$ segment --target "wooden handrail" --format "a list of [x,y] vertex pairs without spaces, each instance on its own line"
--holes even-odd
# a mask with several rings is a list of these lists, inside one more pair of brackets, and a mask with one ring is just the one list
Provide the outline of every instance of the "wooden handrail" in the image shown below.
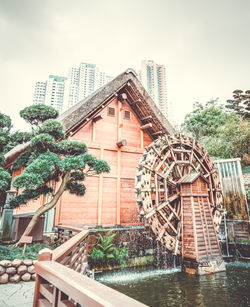
[[54,250],[52,256],[52,260],[56,261],[57,262],[61,262],[64,258],[66,256],[83,240],[88,236],[89,232],[88,230],[82,230],[82,231],[70,239],[60,246]]
[[122,307],[126,307],[130,306],[137,307],[146,307],[146,305],[135,300],[123,294],[96,281],[78,273],[54,261],[40,261],[35,264],[35,269],[37,274],[54,286],[57,290],[62,292],[79,304],[83,306],[92,307],[113,307],[117,306]]
[[74,307],[76,303],[84,307],[113,307],[117,306],[122,307],[128,306],[139,307],[147,306],[98,282],[84,275],[87,274],[86,242],[89,230],[83,230],[74,236],[53,251],[49,249],[44,249],[39,252],[38,261],[35,265],[36,277],[35,289],[34,294],[33,307],[44,307],[48,306],[67,307]]

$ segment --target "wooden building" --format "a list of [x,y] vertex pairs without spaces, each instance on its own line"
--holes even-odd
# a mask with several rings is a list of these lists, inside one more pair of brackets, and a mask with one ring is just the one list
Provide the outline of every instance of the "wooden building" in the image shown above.
[[[85,142],[90,153],[108,162],[111,168],[110,173],[86,178],[86,194],[82,197],[77,196],[64,192],[56,207],[47,214],[46,219],[53,221],[55,226],[59,224],[68,225],[100,225],[104,226],[115,225],[138,225],[138,210],[135,197],[134,184],[137,166],[145,147],[160,135],[174,133],[174,129],[158,109],[138,80],[134,71],[130,69],[126,71],[60,116],[59,120],[63,123],[68,139]],[[29,204],[15,209],[15,214],[35,211],[37,207],[46,201],[43,196],[38,200],[29,202]],[[11,163],[11,158],[16,154],[12,151],[11,155],[7,156],[7,163]],[[18,170],[13,176],[18,175],[22,170]],[[21,147],[21,151],[25,149],[25,146]]]

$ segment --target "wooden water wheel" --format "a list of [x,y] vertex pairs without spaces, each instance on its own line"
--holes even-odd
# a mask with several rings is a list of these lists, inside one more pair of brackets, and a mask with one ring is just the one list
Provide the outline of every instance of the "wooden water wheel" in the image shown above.
[[193,173],[199,173],[208,183],[209,204],[211,209],[213,221],[217,231],[221,221],[222,201],[222,196],[219,178],[215,167],[211,159],[208,154],[201,145],[190,138],[182,135],[169,136],[165,135],[160,137],[147,147],[140,160],[136,176],[136,186],[137,200],[140,215],[144,217],[146,225],[149,225],[156,237],[165,247],[176,255],[181,253],[181,244],[182,236],[181,232],[182,216],[182,204],[180,192],[180,182],[183,177]]

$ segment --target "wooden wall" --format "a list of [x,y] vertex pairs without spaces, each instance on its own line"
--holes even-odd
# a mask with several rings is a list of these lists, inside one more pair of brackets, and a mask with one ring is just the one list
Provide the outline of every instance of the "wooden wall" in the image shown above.
[[[94,122],[90,121],[73,135],[71,139],[85,142],[89,148],[89,152],[109,163],[111,170],[109,174],[103,174],[99,176],[92,177],[88,177],[85,182],[87,188],[86,193],[83,197],[74,196],[65,191],[56,207],[55,224],[61,223],[65,225],[80,225],[84,224],[93,225],[132,225],[138,223],[137,219],[138,211],[135,198],[134,183],[137,165],[145,147],[152,142],[151,137],[140,129],[141,123],[136,117],[129,105],[125,101],[121,102],[115,99],[97,115],[102,115],[103,119]],[[127,139],[127,145],[119,149],[115,144],[122,139]],[[108,107],[115,108],[115,116],[109,116],[108,114]],[[130,119],[124,119],[125,110],[130,111]]]

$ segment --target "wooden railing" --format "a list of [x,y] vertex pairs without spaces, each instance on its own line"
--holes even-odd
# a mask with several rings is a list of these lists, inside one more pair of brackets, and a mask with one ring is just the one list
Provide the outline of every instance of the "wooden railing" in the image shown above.
[[61,244],[65,242],[71,238],[76,234],[82,231],[84,229],[80,228],[71,226],[64,226],[60,225],[57,227],[58,231],[58,239],[61,243]]
[[36,277],[35,289],[33,307],[47,307],[51,306],[56,307],[88,307],[113,306],[126,307],[130,306],[137,307],[147,306],[92,279],[85,276],[87,265],[87,261],[85,253],[86,241],[88,234],[88,230],[83,230],[53,251],[48,249],[44,249],[39,252],[38,261],[35,265]]

